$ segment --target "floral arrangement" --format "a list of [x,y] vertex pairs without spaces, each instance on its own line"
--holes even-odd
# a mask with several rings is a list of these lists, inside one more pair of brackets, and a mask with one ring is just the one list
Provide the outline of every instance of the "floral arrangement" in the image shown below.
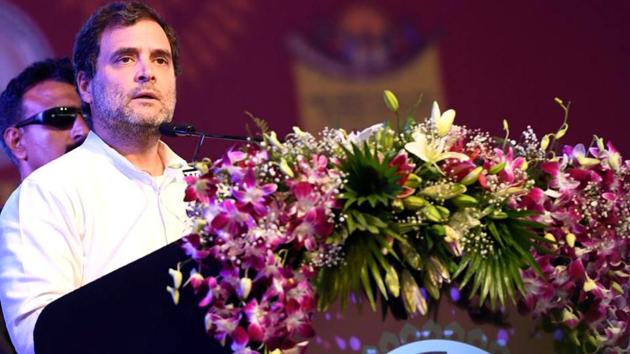
[[545,237],[554,241],[553,252],[535,254],[537,262],[542,268],[543,276],[528,270],[523,273],[528,296],[522,301],[522,308],[545,320],[545,325],[550,328],[562,328],[557,332],[561,345],[558,352],[574,352],[577,347],[582,352],[626,353],[630,351],[630,236],[630,201],[627,196],[630,191],[630,175],[629,162],[622,163],[621,156],[610,143],[605,147],[602,139],[596,138],[594,146],[587,150],[583,145],[565,146],[560,156],[543,163],[541,167],[542,177],[540,187],[535,187],[521,203],[529,209],[538,211],[537,220],[549,226]]
[[[558,159],[547,152],[550,143],[562,137],[567,125],[539,141],[531,130],[524,132],[521,144],[509,138],[509,125],[504,121],[505,138],[493,138],[487,133],[454,124],[455,110],[441,111],[435,102],[430,117],[418,124],[411,118],[394,129],[381,123],[356,133],[326,128],[316,137],[297,128],[282,141],[258,119],[264,141],[247,143],[240,149],[228,151],[220,160],[197,163],[200,176],[188,177],[186,200],[192,202],[189,212],[194,228],[185,239],[185,251],[198,265],[185,281],[203,298],[198,305],[207,308],[206,330],[237,353],[259,353],[289,348],[315,335],[310,323],[314,313],[339,300],[344,306],[351,295],[361,295],[376,310],[379,299],[383,309],[400,318],[425,314],[432,303],[440,298],[442,285],[454,282],[479,304],[495,309],[521,299],[530,311],[572,331],[569,337],[576,338],[575,333],[591,333],[598,347],[614,343],[628,334],[626,301],[629,287],[622,277],[628,277],[627,250],[625,226],[615,224],[612,214],[595,214],[614,206],[629,213],[624,205],[626,168],[614,150],[601,148],[592,151],[594,157],[585,157],[577,147]],[[399,105],[393,93],[385,91],[385,103],[399,120]],[[585,212],[574,208],[601,197],[609,204]],[[176,302],[183,275],[177,270],[171,270],[176,286],[168,288]],[[596,230],[610,230],[597,241],[591,239]],[[612,302],[621,310],[609,317]],[[597,313],[598,324],[591,322],[590,312]],[[569,280],[568,270],[582,278]]]

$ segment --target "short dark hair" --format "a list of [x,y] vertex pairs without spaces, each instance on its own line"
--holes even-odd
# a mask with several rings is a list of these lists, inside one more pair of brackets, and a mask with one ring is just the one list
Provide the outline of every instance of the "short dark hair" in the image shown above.
[[[22,118],[23,110],[22,100],[24,95],[29,89],[42,82],[47,81],[56,81],[75,85],[73,67],[69,58],[61,58],[59,59],[47,59],[33,63],[25,69],[17,76],[9,82],[5,90],[0,95],[0,132],[4,135],[5,130],[17,123]],[[11,151],[2,137],[1,141],[2,147],[13,163],[17,165],[17,161]]]
[[174,29],[168,25],[154,9],[145,4],[138,2],[115,2],[104,6],[99,9],[87,20],[78,33],[74,42],[73,57],[74,65],[76,73],[84,72],[88,79],[92,79],[96,71],[96,63],[100,50],[100,41],[102,33],[108,28],[116,26],[130,26],[135,24],[141,20],[148,19],[154,21],[159,24],[164,31],[170,44],[173,63],[176,75],[180,73],[179,50],[177,39]]

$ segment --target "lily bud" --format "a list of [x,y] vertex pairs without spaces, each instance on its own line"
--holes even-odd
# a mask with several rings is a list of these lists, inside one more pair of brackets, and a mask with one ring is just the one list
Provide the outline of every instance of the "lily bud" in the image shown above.
[[586,156],[578,156],[577,159],[578,163],[582,166],[586,167],[590,167],[598,165],[600,162],[598,159],[585,157]]
[[459,241],[462,236],[460,232],[448,225],[444,225],[445,231],[445,236],[444,241],[446,241],[452,254],[458,257],[462,255],[463,248]]
[[479,166],[467,174],[460,182],[462,184],[466,186],[475,183],[479,178],[483,170],[483,167]]
[[510,187],[505,190],[505,194],[510,195],[524,193],[528,191],[524,188],[522,187]]
[[283,146],[281,142],[279,141],[275,132],[276,131],[271,131],[271,132],[269,135],[269,141],[275,146],[279,148],[283,148]]
[[508,214],[504,212],[499,210],[495,210],[488,216],[491,218],[497,220],[502,220],[507,218],[508,216]]
[[290,177],[294,177],[294,173],[288,164],[286,160],[287,159],[281,158],[280,165],[279,163],[280,170],[288,176]]
[[410,196],[402,200],[402,203],[405,209],[413,211],[418,210],[427,205],[427,200],[421,197],[417,196]]
[[436,207],[430,204],[429,204],[424,207],[423,212],[424,216],[430,221],[438,223],[443,222],[442,217],[440,213]]
[[387,107],[391,112],[395,113],[397,112],[399,108],[399,104],[397,99],[395,95],[392,91],[388,90],[384,90],[383,94],[384,100],[385,103]]
[[394,267],[390,266],[391,267],[388,267],[386,271],[385,282],[390,293],[395,297],[399,297],[400,293],[400,282],[397,271]]
[[439,236],[443,236],[446,235],[446,230],[445,225],[438,224],[434,224],[428,229],[431,230],[435,235]]
[[490,175],[494,175],[500,172],[505,168],[506,164],[506,162],[502,162],[500,163],[495,165],[488,170],[488,172]]
[[414,189],[418,187],[421,184],[422,180],[420,177],[413,173],[412,173],[408,175],[408,178],[406,182],[405,181],[405,186]]
[[448,220],[448,219],[450,215],[450,211],[448,208],[441,206],[437,205],[436,208],[439,212],[443,220]]
[[423,195],[436,200],[447,200],[462,194],[466,192],[467,189],[466,186],[460,183],[444,183],[426,187],[420,193]]
[[466,194],[462,194],[451,199],[450,200],[455,206],[460,208],[473,207],[478,205],[478,200],[472,196]]
[[552,134],[545,134],[541,140],[540,146],[541,150],[545,151],[549,145],[550,141],[550,135]]
[[416,282],[411,274],[408,270],[403,270],[401,277],[401,293],[403,301],[404,307],[408,314],[413,314],[417,312],[423,315],[426,314],[428,308],[426,300],[422,294]]
[[397,212],[400,212],[404,210],[405,208],[403,203],[401,199],[394,199],[391,205],[393,210]]

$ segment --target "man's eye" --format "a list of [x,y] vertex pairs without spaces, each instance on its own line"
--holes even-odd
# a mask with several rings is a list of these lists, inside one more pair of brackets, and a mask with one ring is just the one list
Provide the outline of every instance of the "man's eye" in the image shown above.
[[156,57],[156,63],[160,64],[161,65],[165,65],[169,63],[169,60],[166,58],[162,57],[158,57],[157,59]]
[[133,58],[128,56],[123,56],[125,57],[119,57],[116,61],[116,62],[121,63],[129,63],[133,61]]

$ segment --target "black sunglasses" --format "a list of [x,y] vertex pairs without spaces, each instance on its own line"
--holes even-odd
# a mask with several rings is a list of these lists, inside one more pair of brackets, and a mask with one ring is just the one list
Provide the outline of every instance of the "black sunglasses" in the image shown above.
[[18,128],[33,124],[40,124],[57,128],[67,129],[73,125],[77,116],[82,113],[81,109],[76,107],[67,107],[64,106],[60,107],[54,107],[38,113],[14,125]]

